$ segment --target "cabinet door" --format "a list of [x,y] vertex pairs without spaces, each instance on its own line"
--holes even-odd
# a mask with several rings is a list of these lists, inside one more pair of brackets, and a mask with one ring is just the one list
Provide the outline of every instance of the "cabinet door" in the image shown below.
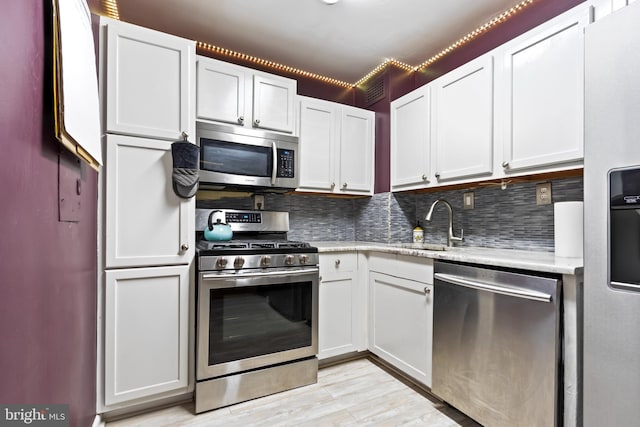
[[171,143],[167,141],[146,139],[115,135],[107,135],[106,150],[106,191],[105,260],[106,268],[179,264],[187,264],[193,258],[195,242],[195,222],[194,199],[182,199],[175,194],[172,187],[172,166]]
[[253,126],[257,128],[261,128],[290,133],[294,132],[294,121],[295,117],[294,108],[294,101],[298,83],[294,80],[275,76],[268,77],[260,75],[254,75],[253,80]]
[[319,325],[318,329],[319,337],[319,359],[340,355],[356,350],[354,343],[353,330],[353,300],[352,295],[354,287],[354,281],[351,277],[342,279],[330,280],[323,277],[319,289]]
[[339,135],[337,130],[338,120],[336,107],[332,103],[314,99],[300,97],[300,122],[299,126],[300,138],[299,146],[300,150],[299,162],[300,166],[300,171],[299,189],[304,190],[330,192],[335,189],[335,163],[337,142]]
[[105,404],[109,405],[188,387],[188,358],[189,266],[184,266],[107,270],[105,276]]
[[105,20],[107,27],[106,132],[172,140],[178,140],[182,132],[195,136],[195,42],[122,22],[113,20]]
[[370,272],[370,350],[375,354],[417,380],[430,387],[431,383],[431,377],[433,296],[433,286],[411,280],[396,277],[376,272]]
[[391,103],[391,134],[390,139],[391,149],[390,154],[391,190],[405,190],[423,187],[428,184],[431,178],[430,161],[430,87],[426,85],[396,100]]
[[503,166],[506,172],[573,161],[580,161],[583,157],[584,28],[588,22],[589,11],[585,6],[579,13],[561,17],[535,31],[525,39],[509,44],[502,57],[503,70],[501,84],[505,123],[503,137]]
[[462,66],[435,81],[435,100],[433,114],[436,116],[433,129],[436,152],[436,178],[440,181],[492,174],[493,156],[493,64],[492,55],[485,55]]
[[318,358],[322,359],[337,356],[358,350],[358,338],[363,331],[358,330],[362,326],[357,317],[361,312],[358,305],[362,303],[362,298],[359,297],[356,279],[357,275],[357,254],[329,253],[320,255],[319,263],[321,279],[319,289],[319,351]]
[[343,106],[341,116],[340,146],[339,157],[336,161],[339,166],[339,181],[340,191],[345,194],[373,194],[374,160],[373,154],[374,150],[375,139],[375,113],[354,107]]
[[197,119],[208,120],[243,125],[245,120],[245,68],[208,58],[198,57],[197,70]]

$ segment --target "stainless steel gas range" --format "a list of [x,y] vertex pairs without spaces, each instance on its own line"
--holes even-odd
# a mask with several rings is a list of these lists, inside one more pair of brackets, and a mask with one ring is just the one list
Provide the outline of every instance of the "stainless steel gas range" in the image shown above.
[[[289,227],[288,212],[221,210],[226,222],[233,229],[233,239],[228,241],[199,241],[197,247],[197,332],[195,409],[197,413],[317,382],[318,316],[318,250],[307,243],[286,240]],[[196,225],[200,231],[206,227],[211,210],[197,208]]]

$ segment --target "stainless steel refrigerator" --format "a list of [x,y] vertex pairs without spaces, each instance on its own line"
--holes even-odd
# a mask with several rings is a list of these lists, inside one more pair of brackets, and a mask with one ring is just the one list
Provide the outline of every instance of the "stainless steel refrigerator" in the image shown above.
[[619,426],[640,425],[640,30],[640,0],[590,25],[586,30],[585,99],[584,238],[585,245],[583,343],[583,426]]

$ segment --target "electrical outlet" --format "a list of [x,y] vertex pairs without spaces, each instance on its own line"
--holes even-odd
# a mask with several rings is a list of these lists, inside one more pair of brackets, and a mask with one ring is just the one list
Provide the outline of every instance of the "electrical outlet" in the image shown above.
[[264,195],[254,195],[253,198],[253,205],[254,210],[264,210],[265,208],[265,202]]
[[546,205],[552,203],[552,186],[550,182],[545,183],[536,184],[536,205]]
[[463,194],[463,208],[466,209],[474,209],[474,193],[472,192],[467,192]]

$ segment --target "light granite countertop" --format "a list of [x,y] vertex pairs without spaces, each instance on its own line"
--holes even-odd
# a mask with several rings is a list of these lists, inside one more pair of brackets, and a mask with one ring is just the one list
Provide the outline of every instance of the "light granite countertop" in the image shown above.
[[438,260],[454,261],[485,265],[550,273],[575,275],[583,273],[583,258],[570,258],[556,257],[553,252],[530,251],[522,250],[486,248],[478,247],[462,247],[446,248],[446,250],[428,250],[430,249],[443,249],[442,245],[426,245],[426,250],[420,244],[402,243],[391,244],[368,242],[342,241],[310,242],[318,248],[320,253],[341,252],[354,252],[359,251],[389,253],[402,255],[431,258]]

